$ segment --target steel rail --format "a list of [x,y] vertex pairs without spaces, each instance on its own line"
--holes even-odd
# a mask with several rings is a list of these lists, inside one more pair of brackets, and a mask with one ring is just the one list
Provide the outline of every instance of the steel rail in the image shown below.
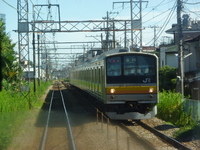
[[52,105],[53,98],[54,94],[54,89],[52,92],[50,103],[48,114],[48,115],[45,128],[43,136],[41,145],[40,146],[40,150],[44,150],[45,149],[45,145],[47,134],[47,132],[49,124],[50,116]]
[[60,89],[60,86],[59,89],[61,96],[64,109],[67,121],[68,128],[70,135],[72,146],[73,150],[76,150],[76,145],[75,147],[74,139],[71,127],[69,120],[69,116],[67,111],[66,106],[65,104],[63,95]]

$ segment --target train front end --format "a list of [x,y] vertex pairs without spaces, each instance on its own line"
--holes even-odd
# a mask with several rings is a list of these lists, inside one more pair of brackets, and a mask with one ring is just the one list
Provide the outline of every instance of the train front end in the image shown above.
[[158,103],[158,60],[156,56],[152,54],[142,53],[137,53],[131,52],[129,53],[124,53],[112,55],[108,56],[105,61],[106,65],[106,86],[105,91],[106,95],[106,99],[105,103],[106,103],[105,111],[108,117],[112,119],[121,120],[125,120],[130,119],[134,120],[147,119],[151,118],[155,116],[157,112],[157,108],[156,104]]

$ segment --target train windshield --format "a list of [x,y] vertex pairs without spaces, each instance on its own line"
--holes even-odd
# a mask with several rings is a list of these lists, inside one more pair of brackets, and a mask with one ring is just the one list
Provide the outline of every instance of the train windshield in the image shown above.
[[151,59],[149,57],[139,56],[125,56],[124,59],[123,67],[124,73],[125,76],[134,75],[154,75],[155,73],[155,62]]
[[113,56],[108,58],[107,61],[107,83],[155,83],[156,81],[156,59],[154,56],[148,55],[124,55],[120,56]]

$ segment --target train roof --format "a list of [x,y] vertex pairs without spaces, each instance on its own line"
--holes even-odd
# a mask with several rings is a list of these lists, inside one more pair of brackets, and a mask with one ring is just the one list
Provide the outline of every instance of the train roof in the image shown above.
[[143,52],[131,52],[127,49],[114,49],[110,50],[101,54],[102,55],[97,56],[90,60],[92,61],[90,62],[100,60],[100,59],[104,59],[106,57],[114,55],[123,54],[131,53],[134,54],[139,54],[154,55],[155,57],[155,54]]
[[121,54],[125,54],[129,53],[130,55],[130,53],[135,54],[143,54],[156,56],[155,54],[143,52],[131,52],[127,49],[121,49],[117,48],[119,49],[113,49],[105,52],[100,55],[93,57],[92,58],[87,60],[83,62],[79,62],[81,63],[75,67],[80,67],[87,64],[100,60],[101,60],[109,56]]

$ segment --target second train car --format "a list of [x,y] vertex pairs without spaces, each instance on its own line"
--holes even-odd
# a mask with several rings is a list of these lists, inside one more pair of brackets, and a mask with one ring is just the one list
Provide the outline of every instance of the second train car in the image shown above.
[[138,52],[124,52],[125,50],[114,49],[116,50],[111,50],[93,58],[89,61],[83,63],[72,68],[70,72],[70,85],[77,87],[95,97],[97,101],[101,103],[104,109],[105,114],[110,118],[116,120],[125,120],[130,119],[134,120],[147,119],[151,118],[155,116],[157,112],[158,94],[158,59],[156,55],[148,53]]

